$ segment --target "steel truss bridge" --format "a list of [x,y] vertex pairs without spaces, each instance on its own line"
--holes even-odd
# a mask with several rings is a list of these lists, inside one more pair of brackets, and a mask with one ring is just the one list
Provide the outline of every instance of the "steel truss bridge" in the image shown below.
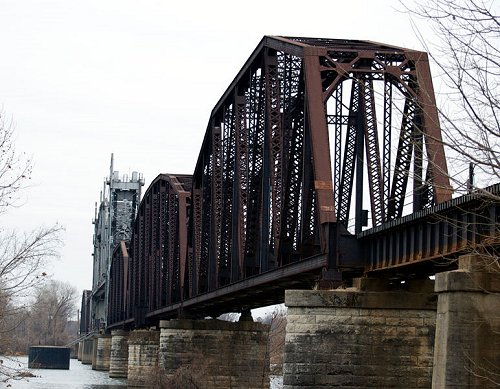
[[117,246],[113,254],[110,274],[108,328],[145,326],[161,319],[180,316],[199,317],[243,310],[283,301],[285,289],[337,285],[361,274],[372,274],[397,280],[422,277],[452,267],[457,255],[472,250],[497,250],[500,216],[500,184],[453,199],[436,107],[427,53],[366,41],[265,36],[212,110],[193,175],[160,174],[153,182],[143,197],[134,226],[132,239]]

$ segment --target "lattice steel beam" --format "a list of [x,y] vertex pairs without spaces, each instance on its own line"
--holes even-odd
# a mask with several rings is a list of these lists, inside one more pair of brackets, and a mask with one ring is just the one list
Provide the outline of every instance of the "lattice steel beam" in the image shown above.
[[349,218],[355,167],[357,152],[357,134],[359,123],[359,114],[360,104],[359,100],[360,92],[360,86],[358,81],[352,80],[349,114],[349,123],[347,129],[344,151],[344,156],[342,168],[342,174],[340,182],[337,217],[339,222],[347,228],[349,225]]
[[384,204],[381,169],[381,162],[379,146],[374,96],[373,81],[369,80],[364,80],[361,86],[362,98],[362,103],[364,114],[364,131],[367,160],[368,174],[368,181],[370,188],[370,198],[372,213],[373,225],[380,225],[383,221],[384,217],[383,212],[383,202]]
[[283,139],[281,111],[281,100],[280,81],[278,77],[278,63],[276,54],[268,50],[265,59],[265,83],[266,89],[267,123],[270,151],[270,169],[271,195],[270,210],[271,230],[272,232],[270,244],[270,248],[273,249],[274,257],[278,259],[279,253],[282,207],[283,183]]

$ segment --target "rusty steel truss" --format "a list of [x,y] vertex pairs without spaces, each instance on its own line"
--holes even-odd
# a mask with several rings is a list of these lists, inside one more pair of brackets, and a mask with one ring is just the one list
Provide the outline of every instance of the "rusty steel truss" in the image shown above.
[[[348,254],[343,259],[335,247],[340,235],[348,233],[354,218],[354,233],[360,233],[367,214],[364,206],[369,203],[372,227],[402,216],[406,200],[415,212],[450,199],[451,193],[428,62],[426,53],[368,42],[305,38],[265,37],[213,109],[193,178],[193,251],[190,259],[192,296],[317,254],[328,253],[332,267],[353,264]],[[391,160],[394,147],[397,151]]]
[[[153,319],[191,310],[199,314],[280,301],[283,288],[305,284],[321,274],[344,272],[356,274],[425,261],[447,253],[454,255],[467,244],[467,235],[475,231],[474,222],[468,223],[460,244],[445,247],[440,242],[440,228],[454,228],[437,223],[435,229],[425,229],[426,218],[441,209],[457,209],[450,205],[451,192],[428,61],[427,53],[372,42],[328,39],[280,37],[265,36],[211,112],[193,176],[160,175],[153,182],[142,200],[129,247],[123,244],[115,252],[112,264],[109,323],[131,323],[138,327]],[[409,219],[407,224],[400,222],[405,214],[421,215],[420,219]],[[458,211],[448,211],[458,220],[463,218]],[[496,220],[499,213],[497,203],[491,217]],[[420,255],[407,254],[420,249]]]
[[117,246],[113,254],[110,276],[108,323],[114,323],[133,317],[137,326],[144,323],[146,313],[169,305],[180,300],[184,289],[184,285],[187,254],[187,213],[190,200],[191,176],[181,175],[160,174],[150,185],[141,202],[135,222],[130,247],[126,246],[124,242]]

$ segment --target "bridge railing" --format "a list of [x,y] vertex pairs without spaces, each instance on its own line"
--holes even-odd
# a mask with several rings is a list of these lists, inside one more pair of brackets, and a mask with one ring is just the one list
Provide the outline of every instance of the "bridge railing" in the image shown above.
[[489,250],[497,250],[500,245],[500,183],[492,186],[410,215],[364,232],[357,236],[364,248],[367,271],[383,270],[425,262],[427,267],[425,271],[432,273],[438,269],[450,264],[461,254],[471,252],[487,254]]

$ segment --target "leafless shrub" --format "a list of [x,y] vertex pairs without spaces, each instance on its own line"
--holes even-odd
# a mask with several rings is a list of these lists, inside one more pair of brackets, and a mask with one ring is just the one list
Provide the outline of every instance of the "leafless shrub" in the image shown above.
[[159,367],[146,383],[146,387],[154,389],[202,389],[206,387],[206,383],[209,378],[207,377],[208,367],[207,369],[208,362],[204,361],[199,358],[195,358],[192,363],[181,366],[175,370],[173,374],[169,374],[164,370]]

